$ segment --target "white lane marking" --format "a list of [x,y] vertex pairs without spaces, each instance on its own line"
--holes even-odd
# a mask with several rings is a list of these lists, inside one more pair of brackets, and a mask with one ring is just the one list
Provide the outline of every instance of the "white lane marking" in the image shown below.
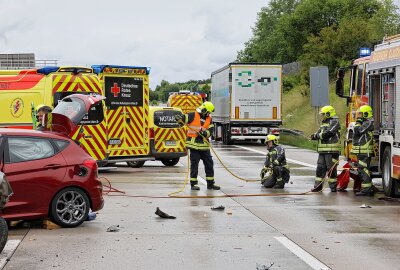
[[198,181],[204,185],[207,185],[207,183],[206,179],[202,178],[204,177],[198,176],[197,179],[198,177]]
[[292,241],[290,240],[286,237],[273,237],[277,240],[294,254],[302,260],[312,268],[316,270],[329,270],[330,268],[321,262],[313,256],[300,247]]
[[3,250],[0,255],[0,269],[3,269],[7,262],[7,259],[10,259],[14,252],[17,248],[19,245],[21,241],[19,240],[8,240]]
[[[316,168],[316,165],[314,165],[307,163],[292,159],[288,158],[285,159],[289,162],[290,162],[305,166],[307,167]],[[257,150],[246,147],[240,146],[236,146],[236,145],[234,146],[240,148],[244,149],[257,153],[265,155],[268,153],[261,151]]]

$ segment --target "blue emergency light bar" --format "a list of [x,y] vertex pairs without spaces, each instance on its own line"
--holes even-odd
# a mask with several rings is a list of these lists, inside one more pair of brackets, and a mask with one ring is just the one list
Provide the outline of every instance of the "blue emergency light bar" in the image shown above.
[[102,72],[104,69],[105,68],[113,68],[130,69],[145,69],[147,76],[150,72],[151,68],[149,67],[132,66],[128,66],[110,65],[92,65],[92,70],[93,68],[94,73],[98,74]]
[[359,53],[360,57],[364,57],[372,55],[371,54],[371,49],[367,47],[361,47]]
[[37,68],[37,73],[47,75],[54,72],[58,71],[59,67],[49,66],[45,66],[45,67],[38,69]]

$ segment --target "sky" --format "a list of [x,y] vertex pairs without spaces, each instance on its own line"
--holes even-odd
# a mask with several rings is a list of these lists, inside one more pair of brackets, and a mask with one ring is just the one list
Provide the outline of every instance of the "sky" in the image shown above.
[[237,51],[241,50],[252,35],[252,29],[257,19],[257,14],[263,6],[267,6],[269,0],[147,0],[143,1],[131,0],[70,0],[66,1],[48,0],[0,0],[0,53],[35,53],[37,60],[52,59],[58,60],[58,65],[89,66],[96,64],[132,65],[151,67],[150,85],[153,90],[163,79],[171,83],[210,78],[210,73],[236,59]]

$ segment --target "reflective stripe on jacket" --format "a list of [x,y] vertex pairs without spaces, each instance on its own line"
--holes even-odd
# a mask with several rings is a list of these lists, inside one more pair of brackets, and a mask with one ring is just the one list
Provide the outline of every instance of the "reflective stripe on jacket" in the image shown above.
[[374,152],[373,149],[373,143],[374,145],[373,136],[374,124],[373,119],[363,119],[362,122],[358,121],[356,123],[355,128],[354,126],[353,144],[351,151],[351,153],[356,154],[371,154]]
[[340,136],[340,124],[338,120],[339,119],[335,117],[333,118],[329,118],[323,121],[317,133],[318,138],[318,142],[317,151],[320,153],[339,153],[341,149]]
[[199,113],[197,112],[196,111],[194,115],[194,119],[192,122],[188,123],[188,129],[187,136],[190,137],[195,137],[199,136],[198,132],[205,130],[209,130],[208,129],[211,123],[211,117],[209,116],[206,117],[204,124],[201,123],[201,118]]
[[[208,136],[209,138],[213,130],[214,125],[212,124],[212,120],[211,116],[203,117],[203,119],[198,111],[187,114],[186,117],[185,122],[188,123],[188,130],[187,134],[186,147],[193,150],[209,150]],[[204,138],[197,133],[206,130],[207,134],[206,138]]]
[[285,151],[283,147],[279,145],[274,145],[269,149],[267,150],[269,151],[267,154],[266,160],[264,164],[266,167],[275,166],[282,166],[287,167],[286,157],[285,155]]

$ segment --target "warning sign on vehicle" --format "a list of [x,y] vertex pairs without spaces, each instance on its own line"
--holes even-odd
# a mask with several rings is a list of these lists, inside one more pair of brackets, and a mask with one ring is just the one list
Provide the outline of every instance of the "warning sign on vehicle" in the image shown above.
[[122,106],[143,106],[143,78],[135,78],[115,77],[111,77],[107,76],[105,79],[106,103],[106,106],[112,109]]

